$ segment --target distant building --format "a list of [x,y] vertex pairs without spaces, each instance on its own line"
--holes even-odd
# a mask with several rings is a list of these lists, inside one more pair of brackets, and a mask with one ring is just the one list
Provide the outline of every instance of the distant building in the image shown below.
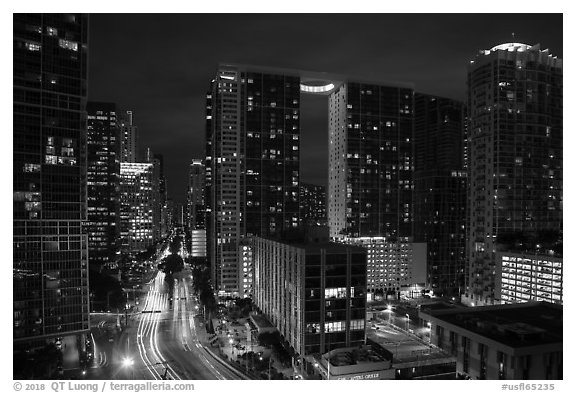
[[358,347],[363,344],[365,339],[366,271],[366,252],[361,248],[334,243],[321,242],[295,243],[282,242],[255,237],[252,241],[254,257],[254,302],[266,317],[277,327],[281,334],[301,357],[317,353],[325,353],[333,349],[345,347]]
[[414,243],[411,238],[388,239],[381,237],[360,237],[356,238],[346,238],[341,241],[347,244],[363,247],[367,253],[367,297],[370,301],[378,298],[391,296],[398,299],[401,295],[411,298],[421,296],[421,291],[425,288],[427,259],[427,243]]
[[121,163],[121,227],[122,249],[129,252],[141,251],[145,250],[154,243],[153,234],[153,204],[154,200],[153,191],[153,163]]
[[421,318],[431,322],[431,342],[457,357],[457,373],[460,378],[496,380],[548,380],[563,379],[563,310],[561,306],[544,302],[463,308],[447,308],[427,311],[423,305],[419,314]]
[[515,232],[533,234],[543,230],[562,231],[563,149],[563,62],[546,50],[541,50],[539,45],[529,45],[518,43],[506,43],[480,52],[470,64],[468,72],[469,168],[469,186],[470,216],[467,248],[469,267],[466,292],[463,301],[467,303],[484,304],[499,303],[495,290],[496,258],[495,250],[500,237]]
[[496,256],[495,292],[503,304],[528,302],[529,301],[546,301],[552,303],[563,304],[563,261],[562,256],[552,256],[548,253],[536,251],[532,253],[509,252],[499,251]]
[[93,269],[116,262],[116,253],[120,251],[120,164],[119,160],[120,150],[119,130],[116,125],[116,104],[110,103],[88,102],[87,109],[88,116],[87,137],[87,211],[86,232],[88,236],[89,260]]
[[153,164],[152,169],[152,183],[153,205],[153,238],[155,242],[159,241],[162,237],[161,224],[162,209],[164,197],[161,190],[163,186],[163,167],[162,156],[152,152],[151,148],[147,147],[145,157],[145,162]]
[[159,233],[160,238],[165,238],[168,234],[168,229],[165,222],[165,212],[164,210],[167,198],[166,181],[164,175],[164,162],[163,155],[158,153],[153,153],[153,161],[159,172],[158,190],[157,197],[157,209],[160,209],[157,213],[159,217],[158,227]]
[[438,294],[451,295],[459,295],[464,286],[465,272],[466,214],[467,177],[464,168],[464,122],[463,103],[446,98],[418,93],[415,96],[414,147],[414,241],[427,243],[427,263],[426,286]]
[[190,248],[192,258],[200,258],[205,261],[207,254],[206,250],[207,246],[206,241],[206,209],[205,186],[205,167],[201,159],[194,159],[190,165],[189,172],[189,178],[187,208],[187,218],[186,223],[191,235],[191,241]]
[[326,202],[326,187],[323,186],[305,183],[300,183],[300,216],[304,225],[327,225]]
[[123,162],[133,163],[138,162],[138,128],[135,124],[133,111],[130,110],[126,111],[119,111],[117,115],[117,123],[120,130],[120,138],[121,150],[120,161]]
[[64,359],[64,367],[78,367],[80,358],[85,352],[86,335],[89,331],[88,240],[82,226],[86,219],[86,100],[88,41],[88,16],[83,14],[15,14],[13,16],[13,164],[12,168],[13,194],[13,298],[12,318],[14,350],[39,348],[62,339],[62,345],[69,343],[68,348],[78,348],[73,355],[68,351]]

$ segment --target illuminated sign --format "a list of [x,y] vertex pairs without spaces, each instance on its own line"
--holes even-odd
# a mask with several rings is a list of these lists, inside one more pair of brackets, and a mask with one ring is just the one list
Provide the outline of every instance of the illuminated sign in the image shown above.
[[380,373],[372,373],[370,374],[361,374],[349,376],[341,376],[336,378],[336,379],[341,380],[360,380],[379,379],[380,377]]

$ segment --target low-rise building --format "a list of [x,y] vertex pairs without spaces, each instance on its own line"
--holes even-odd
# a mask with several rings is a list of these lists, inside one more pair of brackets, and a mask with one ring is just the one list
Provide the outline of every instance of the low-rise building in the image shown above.
[[545,380],[562,379],[563,327],[563,313],[562,306],[545,302],[527,303],[465,308],[426,309],[422,306],[419,316],[431,323],[431,342],[456,357],[456,370],[459,377],[468,379]]
[[254,302],[270,322],[277,327],[283,337],[297,353],[303,356],[315,353],[324,353],[335,348],[360,346],[365,341],[366,265],[366,252],[361,248],[323,241],[317,243],[301,241],[288,242],[259,238],[252,238],[254,257]]
[[367,253],[367,300],[371,301],[390,295],[398,298],[401,294],[406,297],[411,298],[419,295],[425,286],[427,262],[426,251],[427,243],[415,243],[412,238],[406,237],[392,239],[384,237],[349,237],[342,239],[343,243],[363,247]]
[[358,348],[341,348],[332,350],[321,356],[319,356],[313,364],[320,371],[320,375],[325,379],[338,380],[370,380],[395,379],[395,372],[392,366],[392,359],[377,352],[371,345],[364,345]]

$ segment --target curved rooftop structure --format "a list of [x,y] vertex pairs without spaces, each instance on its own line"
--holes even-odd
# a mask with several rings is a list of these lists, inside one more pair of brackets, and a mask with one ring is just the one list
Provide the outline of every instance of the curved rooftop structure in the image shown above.
[[504,44],[497,45],[490,49],[490,51],[503,50],[513,51],[517,51],[522,52],[531,49],[532,47],[533,46],[521,43],[502,43]]

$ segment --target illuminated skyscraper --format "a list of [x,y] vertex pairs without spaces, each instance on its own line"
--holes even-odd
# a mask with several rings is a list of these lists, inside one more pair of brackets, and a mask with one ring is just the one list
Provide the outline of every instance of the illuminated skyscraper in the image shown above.
[[412,144],[414,99],[412,85],[400,84],[388,85],[375,82],[364,82],[343,76],[304,71],[237,65],[221,65],[207,97],[207,163],[211,170],[207,171],[209,227],[208,237],[210,259],[214,263],[213,280],[221,291],[231,293],[239,292],[240,266],[238,259],[238,241],[244,236],[254,236],[282,238],[284,234],[300,227],[301,219],[299,212],[300,146],[300,94],[320,94],[328,97],[330,145],[329,151],[328,223],[332,237],[382,236],[407,238],[412,235]]
[[134,122],[134,116],[133,111],[118,111],[117,122],[120,132],[121,153],[120,160],[122,162],[138,162],[138,129]]
[[411,85],[400,85],[388,86],[383,84],[349,81],[335,88],[329,97],[329,166],[328,199],[328,222],[331,238],[383,236],[387,238],[412,237],[413,208],[412,203],[413,175],[413,127],[414,93]]
[[162,229],[161,225],[162,217],[162,208],[164,203],[165,195],[162,191],[164,190],[163,167],[163,163],[162,156],[157,154],[153,154],[151,148],[147,148],[145,154],[145,162],[152,163],[152,179],[153,211],[153,237],[154,241],[158,241],[162,236]]
[[13,163],[13,335],[15,348],[42,346],[59,338],[84,344],[89,325],[87,235],[82,232],[82,224],[86,219],[86,116],[88,16],[79,14],[13,14],[14,42],[13,94],[14,100]]
[[187,221],[186,225],[191,235],[191,258],[200,258],[205,262],[206,254],[206,226],[205,179],[205,167],[201,159],[193,159],[189,169],[189,173]]
[[188,227],[191,229],[205,229],[205,167],[201,159],[193,159],[189,167],[188,201]]
[[119,157],[120,149],[119,131],[116,125],[116,106],[112,103],[105,103],[89,102],[87,106],[88,117],[87,138],[87,149],[88,153],[87,166],[87,190],[88,208],[86,227],[86,232],[88,236],[89,258],[91,265],[101,266],[114,261],[116,252],[120,249],[120,169]]
[[414,241],[427,243],[427,262],[426,283],[436,294],[457,295],[464,286],[465,269],[466,181],[466,173],[463,166],[464,120],[462,103],[446,98],[416,93],[415,105],[414,161],[415,165],[414,182]]
[[470,218],[468,230],[468,254],[469,270],[466,295],[462,301],[478,304],[489,304],[501,300],[495,297],[496,249],[500,239],[511,234],[519,233],[537,236],[542,230],[562,232],[562,184],[563,80],[562,61],[537,45],[532,46],[518,43],[506,43],[480,52],[470,64],[468,73],[469,161],[469,182]]
[[121,163],[121,227],[122,249],[129,252],[138,251],[143,251],[153,244],[153,211],[154,207],[153,184],[153,163]]
[[239,240],[246,235],[279,236],[286,230],[299,227],[299,107],[300,89],[298,76],[269,70],[238,66],[220,66],[208,98],[208,119],[206,163],[212,167],[207,171],[210,194],[208,199],[209,227],[209,253],[213,264],[213,281],[220,292],[233,294],[240,292],[241,267],[238,256]]

